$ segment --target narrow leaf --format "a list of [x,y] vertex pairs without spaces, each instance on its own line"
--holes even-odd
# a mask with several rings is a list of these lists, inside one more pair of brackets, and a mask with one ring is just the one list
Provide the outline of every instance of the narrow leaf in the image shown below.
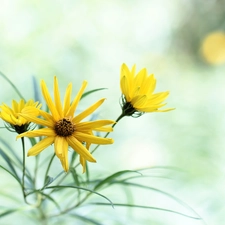
[[12,163],[12,160],[6,155],[4,151],[0,148],[0,154],[6,162],[8,165],[11,171],[14,175],[16,178],[17,176],[17,180],[18,178],[19,180],[18,175]]
[[37,101],[41,102],[40,92],[39,89],[40,91],[39,86],[37,80],[33,75],[32,78],[34,90],[34,97],[35,101]]
[[4,167],[0,165],[0,169],[1,168],[7,172],[17,180],[20,185],[21,185],[19,178],[17,177],[11,172]]
[[[139,208],[146,209],[156,210],[168,212],[180,215],[186,217],[197,220],[201,220],[203,218],[197,217],[195,217],[187,215],[183,213],[168,209],[155,207],[149,206],[138,205],[130,204],[126,204],[114,203],[114,206],[125,207]],[[110,205],[109,203],[105,203],[97,202],[95,203],[91,203],[89,204],[100,205]]]
[[116,178],[118,178],[118,177],[128,173],[137,173],[141,175],[142,174],[137,171],[129,170],[122,170],[124,171],[120,171],[113,174],[107,177],[103,180],[102,180],[95,186],[94,190],[96,190],[100,188],[102,186],[107,183],[109,183]]
[[84,93],[81,98],[81,99],[88,96],[89,95],[93,93],[98,91],[108,89],[106,88],[97,88],[99,89],[94,89]]
[[[49,195],[42,192],[39,193],[44,196],[52,202],[53,202],[55,206],[59,209],[60,212],[61,210],[59,204]],[[39,192],[39,191],[38,190],[38,192]]]
[[20,211],[17,209],[10,209],[5,211],[1,213],[0,214],[0,218],[4,217],[5,216],[9,215],[17,211]]
[[24,99],[22,95],[17,88],[13,83],[13,82],[9,80],[9,79],[5,74],[0,71],[0,75],[12,86],[15,91],[19,96],[20,98],[25,100],[25,97]]
[[108,201],[109,201],[112,207],[113,207],[113,204],[111,200],[105,196],[97,192],[90,189],[89,189],[82,187],[77,186],[63,185],[60,185],[56,186],[49,186],[44,189],[60,189],[69,188],[78,189],[90,192],[91,193],[98,195],[104,198]]
[[77,214],[73,213],[68,215],[76,217],[85,222],[88,222],[95,225],[104,225],[100,223],[95,220],[92,219],[87,217],[86,215],[84,216]]
[[128,186],[132,186],[141,188],[146,189],[157,192],[166,196],[172,199],[187,209],[191,211],[196,215],[199,216],[197,213],[197,212],[184,202],[179,199],[173,195],[159,189],[143,185],[135,183],[120,181],[115,181],[114,184],[119,184]]
[[54,181],[54,178],[49,176],[47,176],[45,180],[45,182],[44,186],[46,186],[50,184]]

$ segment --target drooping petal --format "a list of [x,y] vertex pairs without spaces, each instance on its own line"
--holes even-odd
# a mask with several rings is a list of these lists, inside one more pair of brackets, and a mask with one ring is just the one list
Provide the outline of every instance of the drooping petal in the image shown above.
[[80,155],[86,160],[90,161],[91,162],[96,162],[96,161],[90,153],[85,147],[85,146],[82,145],[80,141],[78,141],[75,137],[71,136],[65,138],[67,139],[69,145]]
[[55,137],[46,137],[31,148],[29,150],[27,155],[30,156],[34,156],[38,154],[54,142]]
[[83,169],[83,171],[81,172],[85,173],[86,171],[86,161],[81,155],[80,157],[80,164],[82,165]]
[[68,157],[68,143],[66,139],[66,138],[58,136],[57,135],[54,141],[54,146],[56,155],[60,160],[63,167],[66,172],[67,172],[69,168]]
[[103,103],[105,99],[101,99],[95,103],[91,106],[75,117],[74,118],[72,121],[74,122],[72,123],[76,123],[75,124],[79,122],[88,116],[92,113]]

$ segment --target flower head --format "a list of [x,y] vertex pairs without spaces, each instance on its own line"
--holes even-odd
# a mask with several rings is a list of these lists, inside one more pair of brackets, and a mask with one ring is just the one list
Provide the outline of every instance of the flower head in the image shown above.
[[4,103],[1,105],[0,106],[0,118],[4,120],[4,121],[8,123],[8,128],[14,130],[19,134],[24,132],[28,130],[31,121],[21,116],[20,117],[20,113],[24,113],[24,114],[28,113],[31,115],[35,116],[35,117],[39,115],[39,110],[41,106],[39,103],[40,102],[35,102],[32,100],[28,100],[30,101],[26,102],[22,99],[17,103],[14,99],[12,102],[12,108],[11,108]]
[[115,123],[111,120],[98,120],[96,121],[80,122],[97,109],[104,101],[103,98],[79,114],[74,116],[76,109],[84,90],[88,83],[84,81],[77,95],[71,103],[72,84],[70,83],[67,88],[64,99],[64,104],[62,105],[60,97],[57,78],[54,76],[54,102],[52,99],[45,83],[42,79],[41,83],[42,93],[50,111],[50,114],[40,109],[40,115],[44,118],[42,119],[26,114],[21,114],[24,118],[45,127],[40,129],[26,132],[22,134],[18,135],[18,137],[36,137],[45,136],[45,138],[29,149],[28,156],[34,156],[38,154],[50,145],[54,143],[55,154],[60,160],[64,170],[68,171],[69,167],[68,158],[68,146],[72,147],[80,156],[80,162],[83,167],[83,172],[85,172],[85,166],[86,160],[90,162],[97,162],[88,150],[91,144],[112,144],[113,140],[110,138],[106,138],[98,137],[93,134],[93,131],[99,131],[108,132],[112,131],[112,126],[106,126]]
[[121,105],[123,112],[123,116],[127,116],[140,117],[143,113],[152,112],[164,112],[172,110],[171,108],[162,110],[158,109],[162,107],[167,103],[162,103],[169,95],[169,91],[153,94],[156,84],[156,80],[153,75],[148,75],[146,68],[145,68],[140,71],[135,75],[135,64],[132,68],[130,72],[126,64],[123,64],[121,68],[120,83],[122,94],[122,101]]

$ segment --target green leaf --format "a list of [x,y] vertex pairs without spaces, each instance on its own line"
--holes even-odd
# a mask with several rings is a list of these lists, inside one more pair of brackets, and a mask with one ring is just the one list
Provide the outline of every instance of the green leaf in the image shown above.
[[16,179],[19,179],[18,175],[14,167],[10,158],[6,155],[4,151],[0,148],[0,154],[6,162],[8,165],[11,171],[14,175],[16,177],[18,178]]
[[17,180],[20,185],[21,185],[19,178],[17,177],[11,172],[4,167],[0,165],[0,169],[1,168],[7,172]]
[[113,204],[111,200],[105,196],[97,192],[87,188],[77,186],[65,185],[59,185],[55,186],[49,186],[44,189],[60,189],[69,188],[78,189],[90,192],[91,193],[98,195],[104,198],[109,202],[110,202],[110,203],[113,208]]
[[87,162],[85,166],[86,166],[86,174],[85,172],[86,178],[86,183],[89,183],[90,181],[90,177],[88,164]]
[[99,89],[94,89],[84,93],[81,97],[82,100],[85,96],[86,97],[91,94],[98,91],[108,89],[106,88],[97,88]]
[[15,85],[9,80],[7,76],[0,71],[0,76],[1,76],[12,86],[15,91],[19,96],[20,98],[25,100],[25,98],[23,98],[22,94],[21,94]]
[[[73,178],[74,183],[76,186],[80,186],[80,183],[79,176],[76,172],[75,168],[70,168],[70,171]],[[80,202],[80,200],[81,191],[79,188],[78,191],[78,197],[77,197]]]
[[49,176],[50,175],[48,175],[45,180],[45,182],[44,186],[46,186],[50,184],[54,181],[54,178]]
[[39,89],[40,91],[39,86],[37,80],[33,75],[32,78],[34,90],[34,97],[35,101],[37,101],[41,102],[40,92]]
[[[14,156],[15,162],[11,160],[15,166],[17,166],[21,171],[23,167],[23,164],[21,160],[17,155],[14,150],[15,149],[12,149],[10,145],[3,139],[0,136],[0,142],[6,147],[8,151],[12,153],[12,156]],[[26,168],[26,172],[27,178],[31,181],[32,181],[30,172],[29,171],[26,167],[25,170]]]
[[29,140],[32,146],[34,146],[37,142],[35,138],[29,138]]
[[92,219],[87,217],[86,215],[84,216],[78,214],[72,213],[68,215],[76,217],[85,222],[88,222],[95,225],[104,225],[100,223],[95,220]]
[[119,184],[128,186],[132,186],[141,188],[146,189],[157,192],[166,196],[172,199],[187,209],[191,211],[196,215],[199,216],[197,213],[197,212],[184,202],[173,195],[159,189],[143,185],[135,183],[120,181],[114,181],[114,184]]
[[[203,219],[199,217],[195,217],[193,216],[187,215],[183,213],[168,209],[155,207],[149,206],[138,205],[130,204],[126,204],[114,203],[114,206],[125,207],[139,208],[146,209],[156,210],[168,212],[180,215],[186,217],[197,220],[201,220]],[[88,204],[100,205],[104,205],[106,206],[111,204],[107,203],[96,202],[94,203],[90,203]]]
[[106,184],[109,183],[107,184],[113,183],[111,182],[115,180],[115,178],[117,178],[125,174],[130,173],[137,173],[141,175],[141,173],[137,171],[129,170],[122,170],[124,171],[120,171],[113,174],[107,177],[103,180],[102,180],[95,186],[94,190],[97,190],[98,189],[105,184]]
[[61,210],[59,204],[54,200],[56,199],[54,199],[49,195],[39,191],[38,189],[37,192],[38,192],[43,196],[44,196],[52,202],[55,204],[53,205],[57,205],[56,206],[60,212]]
[[20,211],[17,209],[8,209],[10,210],[5,210],[5,211],[0,213],[0,218],[1,218],[5,216],[9,215],[17,211]]
[[77,173],[76,172],[75,168],[70,168],[70,170],[72,177],[74,181],[74,184],[78,186],[80,185],[79,177]]
[[15,149],[12,149],[10,145],[5,141],[6,140],[0,137],[0,141],[1,141],[4,146],[5,144],[5,146],[7,149],[8,150],[12,153],[16,160],[19,164],[19,166],[20,164],[22,169],[23,164],[21,160],[17,155],[14,150]]

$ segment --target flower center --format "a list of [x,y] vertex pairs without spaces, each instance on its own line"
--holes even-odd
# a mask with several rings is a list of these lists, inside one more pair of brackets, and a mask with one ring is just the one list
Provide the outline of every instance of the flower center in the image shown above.
[[65,137],[68,136],[72,135],[75,130],[75,128],[74,124],[71,122],[72,121],[66,118],[64,118],[56,122],[55,129],[55,131],[57,135]]

